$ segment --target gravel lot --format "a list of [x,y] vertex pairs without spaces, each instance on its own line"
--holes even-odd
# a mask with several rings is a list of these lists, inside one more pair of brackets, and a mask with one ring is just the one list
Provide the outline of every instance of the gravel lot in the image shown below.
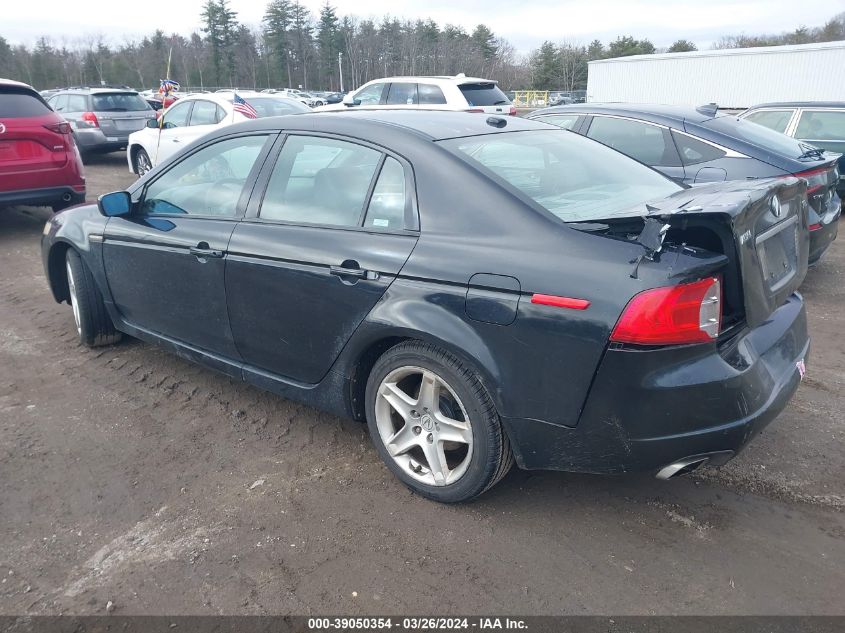
[[[76,344],[70,307],[52,302],[42,271],[38,244],[47,209],[13,208],[0,212],[0,614],[102,614],[111,600],[117,614],[365,614],[410,612],[420,614],[845,614],[845,428],[845,315],[845,237],[803,283],[814,342],[806,379],[788,409],[736,460],[721,470],[667,483],[644,476],[606,477],[516,471],[474,504],[442,507],[412,495],[380,463],[364,427],[267,394],[136,341],[91,351]],[[89,197],[130,184],[122,153],[115,153],[88,165]]]

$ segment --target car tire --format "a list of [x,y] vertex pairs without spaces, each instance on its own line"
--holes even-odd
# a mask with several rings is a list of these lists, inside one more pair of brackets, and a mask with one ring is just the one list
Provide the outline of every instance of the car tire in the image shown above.
[[493,402],[475,372],[451,353],[420,341],[408,341],[389,349],[378,359],[369,375],[366,387],[366,416],[370,434],[380,456],[394,475],[418,495],[443,503],[456,503],[471,500],[495,485],[513,466],[513,457],[507,435],[503,429]]
[[66,255],[66,270],[68,285],[68,294],[80,343],[88,347],[95,347],[114,344],[120,341],[122,336],[115,328],[105,307],[103,298],[89,269],[75,250],[69,249]]
[[152,169],[151,161],[147,153],[143,148],[139,148],[135,154],[135,158],[134,161],[136,174],[140,177],[142,177]]

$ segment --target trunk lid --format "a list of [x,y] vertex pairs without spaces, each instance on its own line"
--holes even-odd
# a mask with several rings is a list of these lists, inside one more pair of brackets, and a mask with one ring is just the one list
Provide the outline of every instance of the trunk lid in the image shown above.
[[734,264],[736,279],[726,279],[726,292],[734,292],[734,303],[741,300],[745,320],[751,328],[759,325],[799,287],[806,275],[809,249],[809,235],[807,217],[806,181],[795,177],[744,182],[722,183],[691,188],[649,205],[647,217],[656,219],[669,225],[665,239],[667,243],[674,241],[695,246],[696,234],[692,229],[704,227],[723,234],[726,227],[730,230],[729,240],[735,252],[724,252]]

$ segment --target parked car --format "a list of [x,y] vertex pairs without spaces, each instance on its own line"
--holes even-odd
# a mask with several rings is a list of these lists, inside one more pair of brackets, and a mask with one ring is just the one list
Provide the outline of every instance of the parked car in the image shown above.
[[[248,119],[234,108],[234,92],[219,91],[213,94],[195,94],[183,97],[171,107],[167,108],[158,120],[152,119],[144,129],[130,135],[127,148],[127,159],[129,171],[142,176],[155,166],[195,140],[212,131]],[[310,112],[309,108],[299,101],[272,94],[244,91],[236,93],[255,110],[258,117],[265,117]]]
[[133,132],[143,128],[149,120],[155,120],[155,112],[146,101],[134,90],[119,88],[88,88],[82,87],[62,90],[52,95],[48,101],[49,105],[66,120],[70,123],[75,141],[84,160],[91,154],[110,152],[126,148],[129,135]]
[[58,114],[52,111],[43,98],[29,85],[6,79],[0,79],[0,204],[50,206],[55,210],[84,201],[86,190],[82,161],[74,141],[70,125]]
[[632,104],[586,104],[538,110],[526,116],[532,119],[547,122],[572,130],[608,145],[648,165],[681,182],[692,184],[707,182],[795,175],[809,180],[809,223],[811,231],[810,263],[816,263],[837,236],[841,203],[836,191],[840,176],[837,164],[838,155],[824,153],[806,144],[730,115],[720,113],[712,104],[701,108]]
[[454,76],[416,77],[389,77],[368,82],[356,91],[345,96],[340,104],[332,104],[318,109],[322,111],[335,111],[359,107],[369,109],[401,109],[416,108],[430,110],[442,110],[465,111],[492,114],[503,114],[516,115],[516,109],[508,98],[498,87],[495,81],[470,77],[461,74]]
[[549,93],[549,106],[566,105],[572,104],[574,102],[570,94],[558,91],[554,91]]
[[781,411],[799,385],[809,344],[803,300],[796,292],[807,267],[806,181],[793,177],[686,188],[608,147],[541,123],[514,117],[404,111],[360,111],[259,119],[216,130],[122,191],[101,196],[99,203],[67,211],[45,227],[41,250],[54,298],[72,304],[79,341],[88,346],[116,342],[122,333],[152,342],[241,380],[341,415],[367,420],[374,444],[390,470],[418,494],[444,502],[466,501],[491,487],[515,462],[523,468],[612,473],[646,470],[665,478],[729,459]]
[[772,103],[755,106],[740,114],[740,118],[753,122],[825,150],[841,154],[839,161],[839,181],[837,192],[841,200],[845,200],[845,102],[791,102],[787,103]]
[[326,102],[326,104],[332,104],[341,103],[343,99],[345,93],[341,92],[329,92],[324,95],[324,99]]

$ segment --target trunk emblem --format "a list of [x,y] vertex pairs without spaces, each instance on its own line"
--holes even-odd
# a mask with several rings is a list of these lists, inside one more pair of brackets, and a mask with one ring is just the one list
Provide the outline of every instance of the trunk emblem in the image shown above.
[[806,368],[804,359],[800,359],[802,360],[797,361],[796,366],[798,370],[800,377],[802,381],[804,377],[806,372]]

